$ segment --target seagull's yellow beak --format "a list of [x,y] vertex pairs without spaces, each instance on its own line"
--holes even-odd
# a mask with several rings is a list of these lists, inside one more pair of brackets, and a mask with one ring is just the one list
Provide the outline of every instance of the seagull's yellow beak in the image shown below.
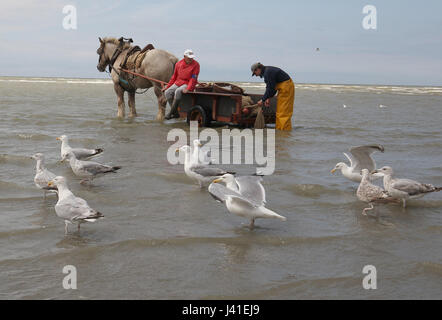
[[59,137],[57,137],[56,140],[61,140],[61,138]]
[[53,181],[49,181],[48,183],[48,187],[53,187],[54,185]]
[[180,150],[178,147],[175,151],[175,152],[179,152]]
[[200,143],[197,145],[201,147],[203,145]]
[[213,179],[213,183],[218,183],[222,181],[223,180],[219,178],[214,180]]
[[334,173],[336,170],[336,168],[334,168],[329,172]]

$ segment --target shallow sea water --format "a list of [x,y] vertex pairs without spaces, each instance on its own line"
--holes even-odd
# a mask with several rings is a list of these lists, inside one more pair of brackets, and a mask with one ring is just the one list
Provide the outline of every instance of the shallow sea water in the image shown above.
[[[162,124],[155,121],[157,109],[153,91],[137,96],[137,119],[116,119],[116,98],[110,81],[99,79],[2,78],[0,83],[0,299],[337,299],[442,299],[442,194],[432,194],[410,202],[406,210],[396,205],[378,206],[378,217],[360,215],[364,205],[355,196],[357,185],[330,171],[337,162],[346,160],[343,154],[350,146],[375,143],[383,144],[386,152],[374,154],[378,166],[391,165],[398,176],[442,186],[442,133],[441,126],[442,88],[297,84],[292,132],[276,132],[276,168],[274,174],[263,179],[269,208],[287,217],[287,221],[257,220],[257,229],[248,230],[248,221],[228,213],[224,205],[215,202],[205,189],[201,190],[185,176],[182,165],[170,165],[165,155],[172,143],[166,140],[167,133],[174,128],[189,129],[185,122],[173,121]],[[64,236],[64,222],[55,215],[56,196],[43,197],[33,183],[35,163],[28,157],[37,152],[45,153],[47,168],[68,178],[71,190],[105,215],[105,219],[83,226],[79,234],[72,225],[70,234]],[[60,164],[60,143],[54,139],[62,134],[69,135],[72,146],[101,147],[106,151],[94,160],[124,167],[118,173],[97,179],[91,186],[82,186],[67,164]],[[62,286],[64,265],[75,265],[78,273],[78,290],[65,290]],[[374,265],[377,269],[377,290],[365,290],[362,286],[364,265]],[[238,83],[249,92],[259,93],[265,90],[261,83]],[[230,165],[237,173],[246,174],[255,171],[252,165]]]

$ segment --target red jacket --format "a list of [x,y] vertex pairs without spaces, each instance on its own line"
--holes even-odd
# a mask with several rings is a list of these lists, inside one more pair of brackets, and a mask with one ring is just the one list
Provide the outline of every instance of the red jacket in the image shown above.
[[183,59],[176,63],[174,73],[167,86],[166,89],[175,84],[178,86],[183,86],[181,85],[187,84],[187,88],[189,91],[193,91],[197,83],[197,79],[200,71],[200,67],[199,63],[194,59],[190,64],[186,64],[185,60]]

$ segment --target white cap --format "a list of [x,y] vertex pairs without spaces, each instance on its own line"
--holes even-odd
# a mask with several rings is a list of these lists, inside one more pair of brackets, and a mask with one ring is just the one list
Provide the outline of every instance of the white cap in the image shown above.
[[194,51],[190,49],[186,49],[188,50],[185,50],[184,55],[185,56],[192,59],[196,57],[195,56],[193,52]]

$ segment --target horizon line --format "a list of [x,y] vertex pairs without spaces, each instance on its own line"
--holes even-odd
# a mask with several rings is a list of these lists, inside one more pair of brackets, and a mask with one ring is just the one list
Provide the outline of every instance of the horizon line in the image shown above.
[[[318,82],[295,82],[295,86],[297,84],[309,85],[307,84],[322,85],[343,85],[366,86],[388,86],[417,87],[442,87],[442,85],[436,85],[432,84],[428,85],[418,84],[396,84],[374,83],[352,83]],[[56,76],[31,76],[9,75],[1,75],[0,73],[0,77],[9,78],[38,78],[73,79],[85,79],[108,80],[113,80],[109,77],[98,78],[96,77],[78,77]],[[201,80],[201,82],[247,82],[261,84],[265,84],[264,80],[260,81],[254,81],[251,79],[250,81],[242,80]]]

